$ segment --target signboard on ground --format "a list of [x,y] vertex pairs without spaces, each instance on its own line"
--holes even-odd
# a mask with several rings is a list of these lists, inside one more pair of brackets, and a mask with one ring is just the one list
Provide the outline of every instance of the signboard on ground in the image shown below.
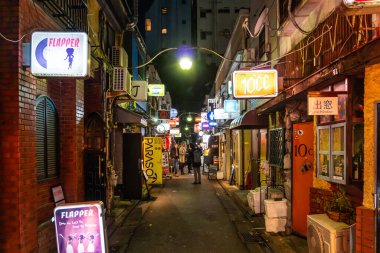
[[63,206],[59,206],[54,209],[54,215],[56,236],[57,248],[58,253],[75,252],[93,252],[104,253],[108,252],[105,234],[104,219],[105,215],[102,202],[90,202],[86,203],[77,203],[67,204]]
[[144,137],[143,144],[143,160],[144,164],[143,169],[146,173],[149,179],[147,184],[162,184],[162,137]]

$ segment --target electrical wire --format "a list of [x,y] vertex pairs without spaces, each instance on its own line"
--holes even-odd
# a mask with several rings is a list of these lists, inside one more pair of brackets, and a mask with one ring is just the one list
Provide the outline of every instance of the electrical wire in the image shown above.
[[33,29],[29,32],[23,35],[22,37],[17,40],[13,40],[8,38],[1,33],[0,32],[0,37],[1,37],[5,40],[9,42],[16,43],[20,42],[22,40],[28,35],[29,35],[35,31],[37,30],[41,30],[43,28],[35,28]]
[[307,31],[301,28],[296,21],[291,11],[291,8],[292,0],[288,0],[288,4],[287,9],[289,18],[293,24],[298,30],[304,34],[308,34],[312,31]]
[[310,45],[330,31],[332,28],[333,27],[329,27],[328,30],[323,33],[314,39],[310,42],[306,44],[302,47],[300,48],[283,55],[279,57],[265,62],[256,66],[250,68],[251,70],[258,69],[259,69],[265,66],[269,63],[271,63],[279,60],[287,56],[302,50]]
[[[210,49],[202,47],[190,47],[189,49],[193,50],[197,50],[204,51],[211,53],[226,61],[241,63],[253,63],[250,61],[235,61],[237,60],[227,58],[220,54]],[[130,67],[127,69],[136,69],[141,68],[149,64],[154,61],[157,57],[166,52],[171,51],[177,50],[180,48],[176,48],[168,48],[163,50],[159,52],[152,58],[148,61],[143,64],[134,67]]]

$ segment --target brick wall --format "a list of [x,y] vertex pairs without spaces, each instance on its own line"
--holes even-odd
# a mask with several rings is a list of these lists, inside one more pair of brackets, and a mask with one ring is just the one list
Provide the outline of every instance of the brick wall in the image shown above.
[[103,97],[102,92],[102,87],[100,83],[85,83],[85,93],[84,97],[85,105],[85,117],[86,117],[91,113],[96,112],[100,114],[101,115],[103,115],[103,104],[101,98]]
[[357,207],[356,210],[356,253],[374,253],[375,251],[374,247],[375,243],[375,234],[374,230],[375,226],[375,211],[372,209],[368,209],[364,207]]
[[[0,223],[2,227],[0,230],[0,252],[19,252],[23,249],[27,249],[26,251],[32,252],[37,246],[32,242],[36,235],[31,233],[36,227],[33,217],[22,209],[21,205],[30,209],[30,204],[22,203],[25,198],[25,193],[34,200],[36,195],[32,189],[29,193],[25,192],[29,185],[33,184],[33,180],[26,177],[28,173],[27,169],[33,161],[26,159],[21,159],[21,153],[27,153],[32,151],[33,147],[27,148],[23,147],[20,143],[21,140],[26,141],[31,126],[27,118],[21,118],[19,114],[20,109],[23,116],[28,109],[26,104],[19,100],[18,61],[18,53],[19,49],[18,44],[0,39],[0,107],[0,175],[2,179],[0,182],[0,205],[2,208],[0,215]],[[8,38],[16,40],[19,36],[19,27],[18,23],[19,15],[19,3],[16,1],[0,1],[0,29],[2,34]],[[23,224],[24,214],[30,222],[27,224]]]
[[[0,30],[3,35],[13,40],[24,38],[18,43],[13,43],[0,38],[0,167],[0,199],[2,210],[0,214],[0,252],[8,253],[29,252],[33,253],[38,252],[44,253],[56,252],[54,225],[49,221],[53,214],[54,205],[51,192],[51,186],[58,184],[67,185],[70,189],[64,190],[69,201],[83,201],[84,184],[83,179],[83,125],[84,103],[83,81],[69,80],[64,81],[69,85],[62,88],[60,80],[48,80],[34,78],[29,72],[29,68],[23,69],[21,65],[22,55],[22,42],[30,42],[30,33],[34,30],[60,30],[53,20],[41,10],[37,4],[29,0],[0,1]],[[37,95],[48,95],[56,105],[60,118],[60,124],[63,123],[66,128],[61,129],[61,148],[64,152],[61,156],[61,164],[65,170],[60,178],[40,182],[36,181],[35,120],[35,103]]]
[[324,209],[325,209],[326,204],[331,200],[332,196],[332,191],[324,189],[318,188],[311,188],[310,191],[310,214],[318,214],[325,213]]

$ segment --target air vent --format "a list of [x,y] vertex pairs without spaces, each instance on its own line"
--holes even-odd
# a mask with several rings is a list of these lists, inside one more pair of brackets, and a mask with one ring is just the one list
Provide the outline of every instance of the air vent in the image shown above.
[[115,67],[128,67],[128,56],[124,48],[123,47],[115,46],[113,47],[112,48],[112,65]]
[[113,87],[112,85],[113,91],[119,91],[126,92],[129,94],[130,94],[131,84],[131,76],[129,73],[127,68],[115,67],[114,66],[113,73]]

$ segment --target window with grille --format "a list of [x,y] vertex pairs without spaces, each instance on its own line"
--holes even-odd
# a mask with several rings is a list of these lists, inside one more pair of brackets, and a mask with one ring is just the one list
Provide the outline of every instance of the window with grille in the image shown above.
[[40,180],[57,177],[58,175],[58,117],[56,109],[51,99],[45,96],[42,96],[37,99],[36,104],[36,153],[37,175],[37,179]]

